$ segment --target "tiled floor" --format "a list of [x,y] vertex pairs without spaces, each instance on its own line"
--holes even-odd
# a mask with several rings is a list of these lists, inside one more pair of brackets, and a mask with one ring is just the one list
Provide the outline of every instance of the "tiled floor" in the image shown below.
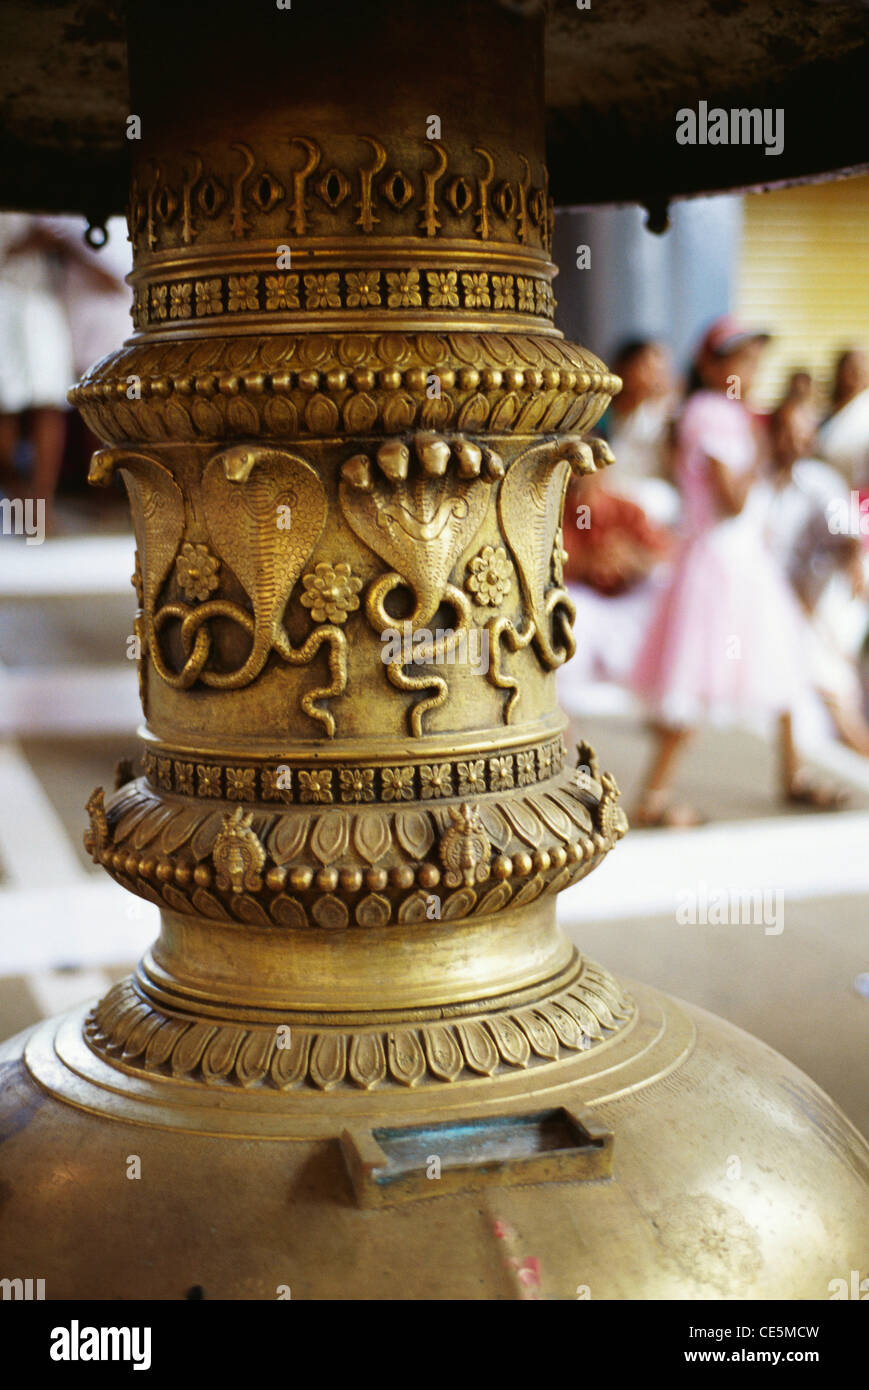
[[854,980],[869,969],[869,899],[868,895],[797,900],[784,896],[781,934],[767,934],[763,925],[678,925],[673,914],[572,924],[570,934],[582,951],[622,976],[640,979],[716,1013],[768,1043],[804,1070],[830,1094],[856,1126],[869,1136],[869,1000],[858,993]]
[[[675,783],[679,801],[686,803],[713,822],[738,822],[773,816],[805,816],[807,810],[782,803],[777,780],[777,749],[774,742],[740,730],[700,730],[688,746]],[[589,742],[598,754],[601,768],[614,773],[628,811],[636,802],[642,776],[651,754],[652,739],[636,717],[595,715],[571,717],[567,738],[571,755],[580,736]],[[823,762],[810,758],[808,762],[827,783],[834,780],[850,793],[849,807],[869,810],[869,763],[843,750],[824,748]]]

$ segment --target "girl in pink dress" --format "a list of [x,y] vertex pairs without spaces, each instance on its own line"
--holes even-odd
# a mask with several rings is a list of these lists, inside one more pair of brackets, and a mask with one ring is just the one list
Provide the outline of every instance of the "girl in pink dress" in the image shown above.
[[763,544],[764,509],[752,504],[752,487],[760,471],[759,436],[742,398],[749,392],[767,335],[748,332],[729,316],[715,322],[705,336],[696,361],[693,390],[686,401],[677,426],[675,476],[683,498],[682,538],[671,581],[662,595],[629,682],[651,709],[657,745],[633,822],[640,825],[687,825],[699,821],[692,811],[672,805],[671,785],[676,759],[698,724],[755,724],[777,718],[781,740],[783,788],[786,798],[824,807],[840,804],[837,794],[812,785],[799,771],[790,714],[810,690],[800,653],[802,620],[795,599]]

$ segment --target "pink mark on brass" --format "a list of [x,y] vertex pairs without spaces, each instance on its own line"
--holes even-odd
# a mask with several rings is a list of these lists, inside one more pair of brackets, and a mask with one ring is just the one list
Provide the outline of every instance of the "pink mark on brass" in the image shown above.
[[536,1257],[526,1257],[522,1259],[511,1259],[507,1262],[517,1271],[518,1280],[524,1287],[529,1288],[540,1289],[540,1260]]

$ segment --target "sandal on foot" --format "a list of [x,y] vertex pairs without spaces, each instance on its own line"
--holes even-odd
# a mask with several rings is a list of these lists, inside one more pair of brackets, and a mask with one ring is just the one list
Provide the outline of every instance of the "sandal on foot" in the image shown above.
[[651,796],[638,807],[628,820],[632,828],[694,828],[705,824],[705,818],[688,806],[672,804]]
[[842,809],[850,801],[850,795],[846,790],[833,784],[818,782],[806,775],[802,774],[791,784],[785,795],[785,801],[789,804],[803,806],[822,811],[830,811]]

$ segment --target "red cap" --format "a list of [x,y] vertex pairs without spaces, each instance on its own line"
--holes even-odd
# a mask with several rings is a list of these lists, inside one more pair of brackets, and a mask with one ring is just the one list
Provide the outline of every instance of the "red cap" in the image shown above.
[[726,356],[752,341],[768,342],[771,335],[763,331],[749,328],[733,315],[727,314],[715,320],[708,328],[700,344],[699,353],[706,353],[720,357]]

